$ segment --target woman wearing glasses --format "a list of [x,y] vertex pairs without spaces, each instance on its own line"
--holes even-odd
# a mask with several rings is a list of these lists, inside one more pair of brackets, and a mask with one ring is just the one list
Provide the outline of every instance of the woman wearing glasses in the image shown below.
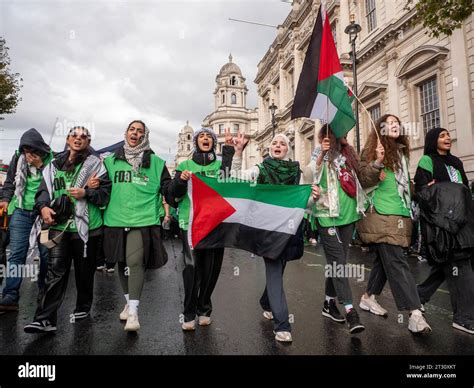
[[[102,219],[100,207],[108,204],[110,192],[110,183],[106,178],[106,171],[100,159],[91,153],[90,147],[91,137],[89,131],[83,127],[75,127],[70,130],[66,140],[67,150],[59,154],[55,158],[43,171],[43,177],[36,198],[35,207],[40,213],[45,224],[49,225],[49,240],[57,244],[49,250],[48,269],[44,291],[40,296],[34,322],[25,326],[24,330],[28,333],[38,333],[56,331],[57,312],[66,293],[71,264],[73,260],[77,293],[76,307],[71,316],[71,322],[88,318],[92,303],[97,246],[102,230]],[[100,177],[102,181],[99,188],[93,189],[88,187],[90,180],[95,177]],[[71,210],[71,214],[68,218],[68,206]]]

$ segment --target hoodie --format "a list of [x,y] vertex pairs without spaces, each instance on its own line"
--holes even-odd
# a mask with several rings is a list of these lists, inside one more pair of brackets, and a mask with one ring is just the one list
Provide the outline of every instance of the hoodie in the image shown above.
[[50,148],[45,142],[42,136],[35,128],[31,128],[22,135],[20,141],[19,148],[14,154],[8,168],[7,177],[3,186],[0,190],[0,202],[9,202],[8,214],[12,214],[14,210],[18,207],[18,198],[14,195],[15,189],[15,179],[17,172],[18,161],[25,147],[36,150],[38,155],[42,157],[43,165],[36,175],[27,174],[28,175],[23,196],[23,204],[22,208],[26,210],[33,210],[35,195],[40,183],[42,170],[51,160],[53,155]]

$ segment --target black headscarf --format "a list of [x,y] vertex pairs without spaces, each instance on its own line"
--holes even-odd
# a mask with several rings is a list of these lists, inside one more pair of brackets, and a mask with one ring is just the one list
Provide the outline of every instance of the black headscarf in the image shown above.
[[437,182],[450,181],[450,176],[445,166],[451,166],[458,170],[461,173],[463,184],[469,187],[469,183],[461,160],[453,155],[448,151],[446,155],[439,154],[437,145],[439,136],[442,132],[447,130],[443,128],[433,128],[427,132],[425,139],[424,154],[430,156],[433,162],[433,179],[437,181]]

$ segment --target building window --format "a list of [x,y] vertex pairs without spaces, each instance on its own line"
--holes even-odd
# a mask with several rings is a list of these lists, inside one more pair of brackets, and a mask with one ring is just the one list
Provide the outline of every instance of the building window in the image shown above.
[[223,91],[222,96],[222,104],[226,103],[225,102],[225,95]]
[[237,100],[236,95],[237,94],[233,93],[231,95],[231,104],[235,105],[236,103],[237,105]]
[[365,0],[366,17],[367,21],[367,28],[368,32],[370,32],[374,29],[376,28],[376,11],[375,0]]
[[376,104],[368,109],[370,115],[374,123],[381,117],[381,113],[380,104]]
[[230,85],[233,86],[237,85],[237,80],[235,76],[232,76],[230,80]]
[[191,140],[191,135],[189,134],[188,133],[187,138],[188,141]]
[[190,144],[187,144],[187,151],[190,151]]
[[423,129],[425,133],[431,129],[440,126],[440,117],[439,100],[437,86],[437,78],[433,77],[425,81],[419,85],[420,96],[421,118]]
[[336,47],[337,49],[337,23],[335,22],[334,21],[331,25],[331,30],[333,38]]
[[234,124],[233,127],[233,131],[234,133],[238,133],[239,129],[239,124]]
[[224,128],[224,124],[219,124],[219,134],[224,134],[225,132]]

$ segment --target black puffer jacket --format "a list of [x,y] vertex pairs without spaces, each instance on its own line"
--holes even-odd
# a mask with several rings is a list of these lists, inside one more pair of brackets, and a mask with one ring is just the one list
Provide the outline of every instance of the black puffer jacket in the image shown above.
[[461,184],[449,182],[439,182],[430,186],[424,185],[417,193],[420,205],[422,222],[421,227],[422,233],[427,249],[427,257],[431,264],[438,263],[443,263],[465,259],[474,256],[474,204],[469,189]]

